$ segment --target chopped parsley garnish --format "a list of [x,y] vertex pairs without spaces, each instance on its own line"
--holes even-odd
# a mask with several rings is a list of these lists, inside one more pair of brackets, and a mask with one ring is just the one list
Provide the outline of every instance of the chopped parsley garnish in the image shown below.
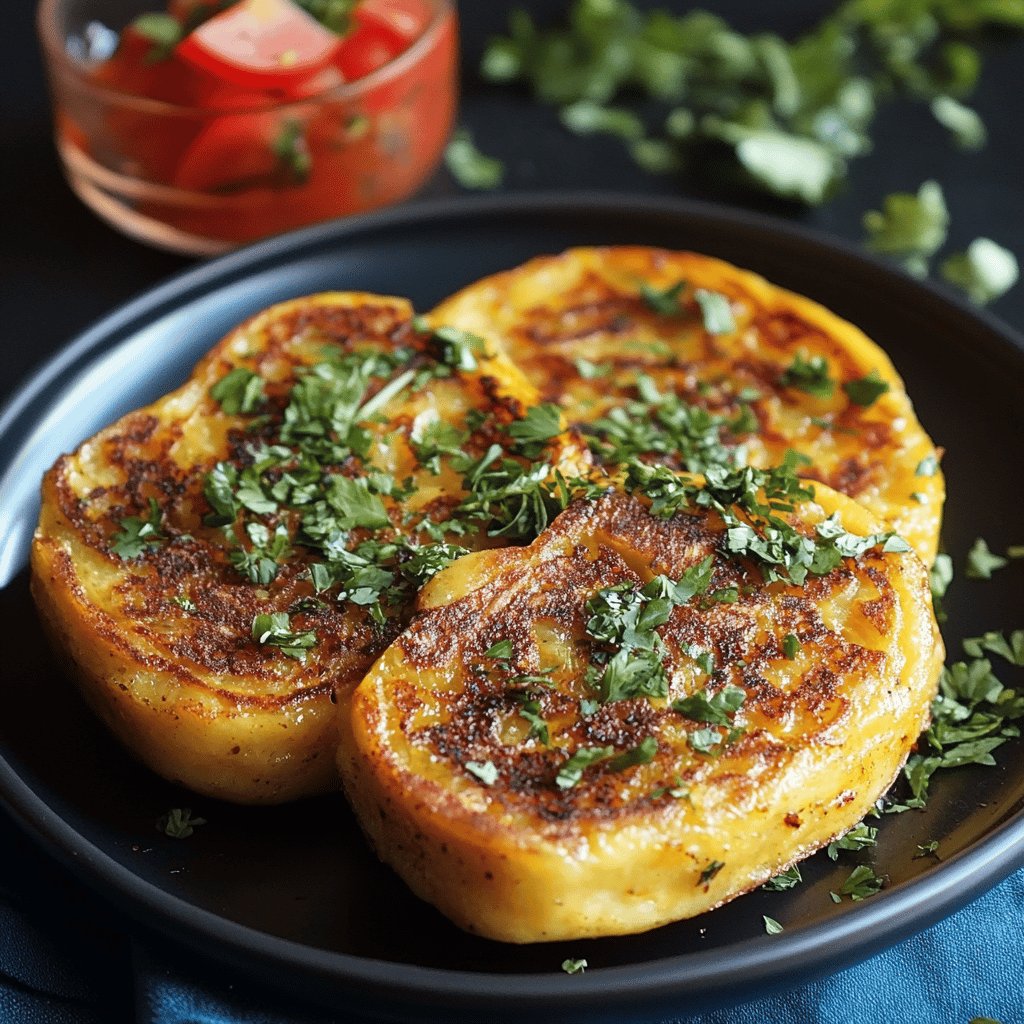
[[878,829],[861,822],[838,839],[828,844],[827,855],[833,861],[837,860],[840,851],[855,852],[877,845],[877,839]]
[[933,476],[937,474],[939,467],[937,458],[933,455],[929,455],[920,461],[915,470],[915,475],[926,477]]
[[486,355],[486,343],[484,339],[473,333],[449,326],[442,326],[433,329],[433,339],[438,345],[440,358],[443,363],[455,370],[462,372],[474,372],[478,367],[478,357]]
[[802,586],[808,574],[825,575],[841,563],[843,558],[858,557],[876,546],[887,552],[907,552],[910,545],[894,534],[886,533],[860,537],[846,532],[836,514],[816,526],[815,537],[804,535],[777,513],[791,511],[797,502],[813,498],[813,489],[803,485],[794,470],[806,460],[792,452],[784,464],[770,469],[708,467],[703,483],[660,466],[651,466],[634,459],[629,462],[624,486],[631,493],[642,493],[652,500],[651,514],[668,518],[682,508],[697,507],[717,510],[727,525],[724,547],[729,554],[748,557],[758,564],[765,582],[781,580]]
[[704,329],[709,335],[719,335],[729,333],[737,329],[728,298],[723,294],[705,289],[697,288],[694,293],[694,297],[701,311]]
[[668,680],[663,661],[667,653],[664,643],[655,629],[667,622],[674,607],[680,606],[707,589],[713,570],[713,558],[709,556],[686,571],[675,583],[662,575],[638,589],[631,584],[620,584],[600,590],[586,603],[586,632],[596,643],[591,655],[592,664],[588,669],[587,678],[602,704],[642,696],[662,699],[668,692]]
[[644,302],[651,310],[659,315],[668,317],[680,315],[685,311],[681,301],[681,296],[686,287],[686,282],[680,281],[659,290],[645,281],[640,284],[640,295]]
[[560,766],[555,779],[557,787],[564,790],[573,788],[580,782],[586,769],[593,765],[610,758],[614,755],[614,747],[610,746],[603,747],[584,747],[579,749]]
[[145,59],[148,65],[169,59],[178,43],[184,38],[186,31],[181,22],[170,14],[162,13],[146,13],[138,16],[132,23],[133,30],[152,44]]
[[523,9],[509,14],[507,34],[490,40],[479,67],[484,79],[494,83],[524,82],[538,101],[559,108],[563,125],[579,134],[601,132],[619,138],[634,160],[650,173],[674,173],[680,167],[699,166],[702,175],[733,182],[741,174],[744,185],[809,204],[821,204],[846,181],[850,161],[872,149],[871,128],[878,110],[898,96],[930,105],[934,116],[951,131],[958,145],[980,145],[984,137],[978,118],[964,103],[976,86],[981,58],[976,43],[986,28],[1021,29],[1020,9],[1007,2],[926,3],[910,7],[894,3],[841,3],[792,42],[769,33],[742,34],[721,18],[698,9],[675,12],[617,0],[574,0],[560,24],[539,26]]
[[949,282],[964,291],[973,302],[980,305],[985,305],[999,298],[1017,283],[1019,276],[1019,264],[1013,253],[988,238],[981,237],[974,240],[965,252],[955,253],[944,260],[940,268],[943,277]]
[[1024,716],[1024,696],[1004,686],[993,673],[991,664],[987,659],[976,658],[969,662],[958,662],[944,668],[940,677],[939,692],[932,706],[932,723],[922,736],[918,752],[911,755],[903,769],[912,794],[909,807],[922,807],[926,801],[930,780],[935,771],[967,764],[994,765],[993,751],[1021,731],[1014,721]]
[[504,639],[491,646],[488,650],[484,652],[484,656],[488,658],[507,661],[513,657],[513,646],[511,640]]
[[518,713],[530,726],[527,739],[536,738],[546,746],[550,746],[550,737],[548,724],[543,716],[540,701],[525,696]]
[[186,594],[174,595],[170,600],[184,611],[190,614],[194,613],[198,611],[198,607],[194,601]]
[[316,634],[312,631],[292,631],[290,617],[286,612],[259,613],[254,617],[251,631],[253,640],[259,644],[276,647],[286,656],[304,663],[309,650],[316,646]]
[[881,379],[877,370],[873,369],[865,377],[843,383],[842,388],[852,403],[862,407],[869,407],[882,395],[890,390],[889,384]]
[[691,405],[672,392],[660,393],[649,376],[641,375],[636,382],[638,397],[610,410],[602,417],[584,427],[591,449],[601,462],[610,466],[627,463],[631,458],[648,455],[660,456],[676,461],[690,472],[702,472],[710,465],[735,466],[737,453],[732,439],[757,430],[757,421],[747,405],[742,405],[740,414],[734,417],[713,413],[697,405]]
[[431,544],[421,545],[410,548],[410,557],[399,566],[402,574],[421,586],[439,572],[446,568],[459,558],[469,553],[468,549],[460,546],[440,542]]
[[167,539],[162,530],[162,512],[156,500],[151,497],[148,501],[149,512],[147,517],[131,516],[120,520],[121,530],[113,535],[111,546],[113,553],[123,560],[133,560],[138,558],[145,552],[155,549]]
[[265,586],[271,583],[276,577],[281,563],[291,551],[290,539],[287,528],[284,524],[279,524],[272,533],[266,526],[257,522],[246,523],[246,531],[251,546],[247,549],[240,546],[233,548],[229,553],[229,561],[235,569],[253,583]]
[[677,775],[674,780],[674,784],[670,786],[661,786],[655,789],[651,794],[651,800],[659,800],[667,796],[672,799],[689,799],[690,795],[690,790],[684,783],[681,777]]
[[762,915],[766,934],[773,935],[783,932],[784,928],[778,921],[773,918],[766,915]]
[[726,726],[731,725],[736,713],[746,701],[746,692],[738,687],[728,685],[712,695],[706,688],[685,698],[674,701],[671,706],[673,710],[694,721]]
[[938,840],[931,840],[924,844],[917,844],[917,852],[912,859],[919,859],[927,857],[932,857],[939,859],[937,852],[939,845]]
[[192,815],[191,808],[173,808],[160,817],[156,823],[156,829],[169,837],[179,839],[189,838],[193,834],[195,829],[207,823],[205,818]]
[[621,771],[631,767],[651,762],[657,754],[658,748],[657,740],[652,736],[648,736],[635,747],[616,756],[608,763],[611,771]]
[[792,660],[796,658],[801,648],[801,643],[798,637],[794,634],[790,633],[785,635],[783,642],[783,651],[785,659]]
[[577,372],[583,379],[596,379],[604,377],[610,374],[613,368],[611,364],[598,364],[581,357],[574,360],[574,365]]
[[834,892],[830,894],[834,902],[840,902],[843,896],[849,896],[852,901],[856,902],[878,893],[884,886],[885,882],[884,878],[877,875],[869,865],[858,865],[853,870],[844,883],[838,895]]
[[967,577],[972,579],[987,580],[991,578],[993,572],[1003,568],[1008,564],[1008,559],[991,552],[985,540],[979,537],[975,541],[968,554],[966,572]]
[[445,150],[444,156],[446,167],[459,184],[464,188],[475,190],[491,190],[500,186],[504,177],[504,164],[500,160],[484,155],[477,147],[470,132],[462,127],[454,133]]
[[[329,507],[333,524],[336,528],[345,531],[360,527],[375,529],[390,526],[391,522],[381,498],[370,492],[368,482],[364,479],[352,478],[340,475],[331,475],[326,479],[322,501]],[[319,501],[313,508],[319,508]]]
[[797,353],[792,362],[783,372],[780,378],[780,385],[797,389],[818,398],[830,398],[834,393],[835,384],[830,375],[828,360],[822,355],[812,355],[808,358],[801,353]]
[[483,762],[473,761],[467,761],[464,766],[468,772],[485,785],[490,786],[496,782],[499,776],[498,768],[490,761]]
[[257,374],[243,367],[236,367],[211,387],[210,394],[220,405],[224,412],[232,415],[253,413],[259,409],[266,399],[263,379]]
[[697,885],[704,885],[710,882],[721,870],[726,865],[723,861],[713,860],[702,870]]
[[869,211],[862,220],[867,234],[865,245],[874,251],[899,261],[909,272],[919,277],[927,276],[929,260],[945,242],[949,218],[942,190],[935,181],[925,181],[916,194],[896,193],[885,196],[883,211]]
[[272,140],[270,148],[277,162],[276,172],[279,179],[286,184],[296,186],[304,184],[308,181],[313,166],[312,155],[306,138],[304,122],[296,118],[288,118],[282,124],[276,137]]
[[980,637],[968,638],[963,641],[963,647],[968,656],[975,658],[982,658],[985,652],[996,654],[1017,667],[1024,667],[1024,630],[1014,630],[1008,638],[1001,632],[989,631]]
[[521,445],[547,441],[562,433],[561,412],[558,406],[553,404],[542,404],[530,408],[524,417],[511,423],[508,428],[508,435]]
[[583,973],[588,966],[588,961],[584,958],[572,959],[574,958],[568,958],[562,961],[561,967],[562,971],[570,975]]
[[722,744],[724,739],[722,734],[718,730],[709,728],[691,731],[687,736],[688,745],[696,752],[709,755],[715,753],[715,748]]
[[930,586],[933,605],[937,621],[941,623],[945,621],[947,617],[942,604],[942,600],[954,576],[953,562],[950,556],[944,553],[938,553],[929,571]]
[[795,864],[771,878],[763,884],[762,888],[768,891],[787,891],[802,883],[803,879],[799,866]]

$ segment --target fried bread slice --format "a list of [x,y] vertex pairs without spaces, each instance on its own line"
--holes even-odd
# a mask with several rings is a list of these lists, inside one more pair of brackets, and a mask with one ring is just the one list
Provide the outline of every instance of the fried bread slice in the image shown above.
[[918,422],[902,382],[887,355],[859,330],[815,302],[773,285],[757,275],[704,255],[641,247],[573,248],[478,281],[442,303],[432,314],[434,321],[486,333],[508,353],[547,401],[561,403],[572,423],[585,425],[592,434],[594,451],[612,463],[626,453],[699,472],[742,448],[742,458],[762,468],[778,465],[789,448],[812,459],[804,473],[854,498],[895,527],[930,565],[937,548],[945,488],[935,447]]
[[[438,452],[455,452],[469,468],[487,452],[528,468],[508,430],[536,399],[531,387],[503,357],[487,355],[480,340],[452,331],[437,337],[415,320],[407,300],[359,293],[327,293],[275,305],[234,330],[203,359],[185,385],[146,408],[130,413],[58,460],[44,478],[41,516],[32,551],[32,589],[44,622],[93,708],[130,750],[158,773],[204,794],[247,803],[273,803],[336,787],[337,710],[374,660],[405,625],[420,583],[465,550],[509,541],[487,536],[494,526],[489,505],[459,510],[467,491],[455,456],[441,463]],[[544,444],[551,465],[570,465],[580,453],[570,438],[552,435]]]
[[801,586],[779,577],[769,548],[761,559],[730,554],[748,517],[694,502],[679,512],[622,492],[574,503],[529,548],[489,550],[468,556],[435,576],[420,593],[420,613],[359,684],[343,729],[339,761],[347,792],[375,849],[419,895],[471,933],[518,943],[634,933],[710,910],[760,884],[854,826],[891,784],[928,719],[944,650],[931,607],[926,568],[872,514],[842,494],[820,485],[784,516],[788,540],[815,546],[814,565]]

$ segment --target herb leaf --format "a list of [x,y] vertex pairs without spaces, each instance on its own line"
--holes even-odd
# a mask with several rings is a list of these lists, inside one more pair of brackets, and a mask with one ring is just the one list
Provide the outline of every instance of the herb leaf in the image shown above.
[[444,156],[446,167],[462,188],[474,190],[490,190],[498,188],[502,183],[505,171],[503,161],[484,155],[475,145],[472,135],[467,129],[461,128],[454,133],[445,150]]
[[291,629],[290,616],[285,612],[260,613],[254,617],[252,627],[252,637],[258,644],[276,647],[286,656],[304,663],[309,650],[316,646],[316,634],[312,631],[295,631]]
[[991,579],[992,573],[1008,565],[1008,559],[991,552],[985,540],[979,537],[975,541],[967,556],[966,574],[968,578],[984,580]]
[[1019,277],[1019,264],[1013,253],[988,238],[980,237],[971,242],[966,251],[949,256],[941,265],[942,276],[949,282],[964,291],[973,302],[984,305],[999,298],[1015,285]]
[[930,259],[945,241],[949,222],[948,213],[941,187],[935,181],[925,181],[916,194],[896,193],[886,197],[883,204],[883,212],[871,211],[864,215],[864,226],[867,232],[866,246],[876,252],[900,261],[913,275],[920,277],[926,276]]
[[156,829],[171,838],[182,839],[192,836],[195,829],[207,823],[205,818],[192,815],[191,808],[173,808],[160,817],[156,823]]
[[486,786],[491,786],[497,781],[499,774],[497,767],[490,761],[483,762],[473,761],[466,761],[464,767],[470,773]]
[[563,790],[572,788],[580,782],[587,768],[614,755],[614,747],[581,747],[560,766],[555,780],[558,787]]
[[872,405],[877,399],[890,390],[889,384],[881,379],[877,370],[873,370],[863,378],[844,382],[842,386],[845,393],[854,404],[864,407]]
[[736,325],[728,298],[721,293],[699,288],[694,291],[694,297],[701,309],[705,331],[709,334],[716,335],[725,334],[736,330]]
[[792,387],[818,398],[828,398],[833,395],[835,384],[829,373],[828,359],[821,355],[813,355],[807,358],[801,353],[797,353],[792,362],[781,375],[780,382],[784,387]]
[[248,414],[256,411],[265,400],[264,381],[259,375],[243,367],[236,367],[211,387],[210,394],[228,415]]
[[113,535],[111,549],[115,555],[124,560],[133,560],[139,558],[143,553],[159,546],[166,538],[161,529],[162,523],[162,513],[155,499],[150,498],[148,502],[149,506],[149,513],[147,517],[132,516],[120,520],[121,531]]

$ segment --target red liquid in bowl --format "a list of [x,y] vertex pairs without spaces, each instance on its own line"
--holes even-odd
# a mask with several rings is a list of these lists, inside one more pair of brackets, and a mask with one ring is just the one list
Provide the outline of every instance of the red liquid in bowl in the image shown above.
[[[240,52],[241,66],[218,67],[218,53],[198,52],[192,35],[159,57],[151,40],[130,26],[121,32],[116,51],[107,59],[87,65],[70,61],[65,53],[52,63],[58,143],[72,186],[97,212],[129,234],[181,251],[204,254],[301,226],[398,202],[415,191],[436,167],[451,129],[456,105],[457,31],[453,6],[434,0],[363,0],[353,16],[351,33],[331,39],[328,54],[314,33],[308,50],[284,51],[280,71],[257,50]],[[233,57],[229,38],[225,59]]]

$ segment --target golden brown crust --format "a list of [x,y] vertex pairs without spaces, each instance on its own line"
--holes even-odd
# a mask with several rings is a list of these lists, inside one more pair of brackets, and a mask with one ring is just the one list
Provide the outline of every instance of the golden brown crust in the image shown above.
[[[390,381],[438,366],[430,338],[411,326],[412,309],[405,300],[355,293],[333,293],[279,304],[238,327],[202,359],[187,384],[149,407],[129,414],[57,461],[44,479],[42,512],[33,552],[33,591],[57,644],[70,654],[85,694],[125,743],[158,772],[208,794],[246,802],[273,802],[336,787],[334,693],[344,700],[374,660],[406,623],[414,588],[379,622],[366,604],[331,599],[315,602],[308,566],[324,556],[296,539],[303,508],[239,513],[229,536],[223,525],[212,525],[204,485],[216,465],[242,475],[268,446],[280,445],[290,393],[302,374],[328,357],[370,352],[403,359],[390,375],[371,377],[362,400],[369,401]],[[416,460],[409,438],[420,413],[461,426],[470,410],[480,420],[462,445],[469,456],[481,456],[493,443],[510,444],[505,428],[535,399],[531,388],[503,358],[481,358],[475,371],[452,371],[417,390],[407,386],[364,423],[370,453],[326,464],[323,473],[356,479],[383,470],[400,482],[411,479],[411,495],[381,498],[394,528],[372,532],[379,540],[406,535],[423,514],[443,522],[463,495],[456,473],[427,473]],[[286,528],[293,542],[268,583],[252,583],[229,558],[245,534],[242,521]],[[267,612],[288,612],[293,632],[316,631],[317,641],[302,663],[252,639],[254,617]],[[239,367],[260,375],[267,399],[248,414],[228,413],[210,393],[214,384]],[[159,510],[160,541],[124,557],[117,544],[125,519],[150,517],[152,501]],[[496,543],[479,530],[456,540],[469,547]],[[343,540],[351,548],[372,534],[357,526]],[[281,468],[266,478],[272,483],[287,472]]]
[[[913,554],[884,554],[876,548],[799,587],[764,582],[757,567],[721,556],[724,525],[714,512],[655,519],[640,500],[614,496],[569,508],[531,547],[469,556],[439,575],[421,600],[423,610],[356,689],[350,723],[344,720],[340,764],[348,793],[374,846],[417,892],[466,928],[493,938],[519,942],[634,932],[709,909],[755,886],[855,824],[891,783],[927,719],[942,654],[923,566]],[[696,599],[676,608],[659,632],[667,651],[668,697],[632,697],[581,710],[596,695],[584,672],[594,653],[585,604],[599,589],[623,583],[641,585],[660,573],[676,579],[711,553],[717,553],[709,594],[736,586],[736,602]],[[709,754],[689,740],[709,726],[670,706],[679,697],[741,688],[745,700],[729,726],[715,726]],[[881,524],[853,502],[820,486],[816,504],[804,504],[794,520],[803,531],[837,510],[848,531],[867,536]],[[650,761],[617,770],[612,755],[587,768],[573,787],[558,785],[568,756],[584,748],[610,748],[619,756],[651,738],[658,744]],[[525,695],[535,701],[549,728],[550,746],[519,715]],[[484,652],[508,639],[515,655],[507,668]],[[707,676],[691,645],[713,655],[715,672]],[[468,765],[492,765],[495,777],[485,785]],[[792,633],[800,650],[788,657],[782,642]]]
[[[689,403],[733,418],[740,410],[743,389],[754,389],[761,397],[749,403],[758,424],[757,434],[727,438],[746,445],[750,463],[763,467],[779,464],[790,447],[812,457],[807,475],[859,500],[877,515],[893,524],[929,565],[936,553],[944,492],[942,474],[916,475],[922,460],[939,454],[916,420],[903,384],[887,356],[855,327],[810,300],[774,286],[757,275],[703,255],[640,247],[573,248],[558,256],[540,257],[514,269],[479,281],[442,303],[431,315],[434,321],[489,333],[523,371],[546,400],[561,403],[572,423],[589,424],[636,395],[634,383],[639,372],[650,376],[661,391],[675,393]],[[819,397],[780,382],[796,355],[826,357],[834,387],[831,397]],[[700,288],[726,296],[737,328],[722,335],[706,332],[695,293]],[[890,387],[888,392],[866,409],[849,399],[842,386],[874,372]],[[660,315],[640,295],[643,284],[662,291],[684,281],[681,315]],[[580,357],[598,366],[602,375],[585,379],[577,368]]]

